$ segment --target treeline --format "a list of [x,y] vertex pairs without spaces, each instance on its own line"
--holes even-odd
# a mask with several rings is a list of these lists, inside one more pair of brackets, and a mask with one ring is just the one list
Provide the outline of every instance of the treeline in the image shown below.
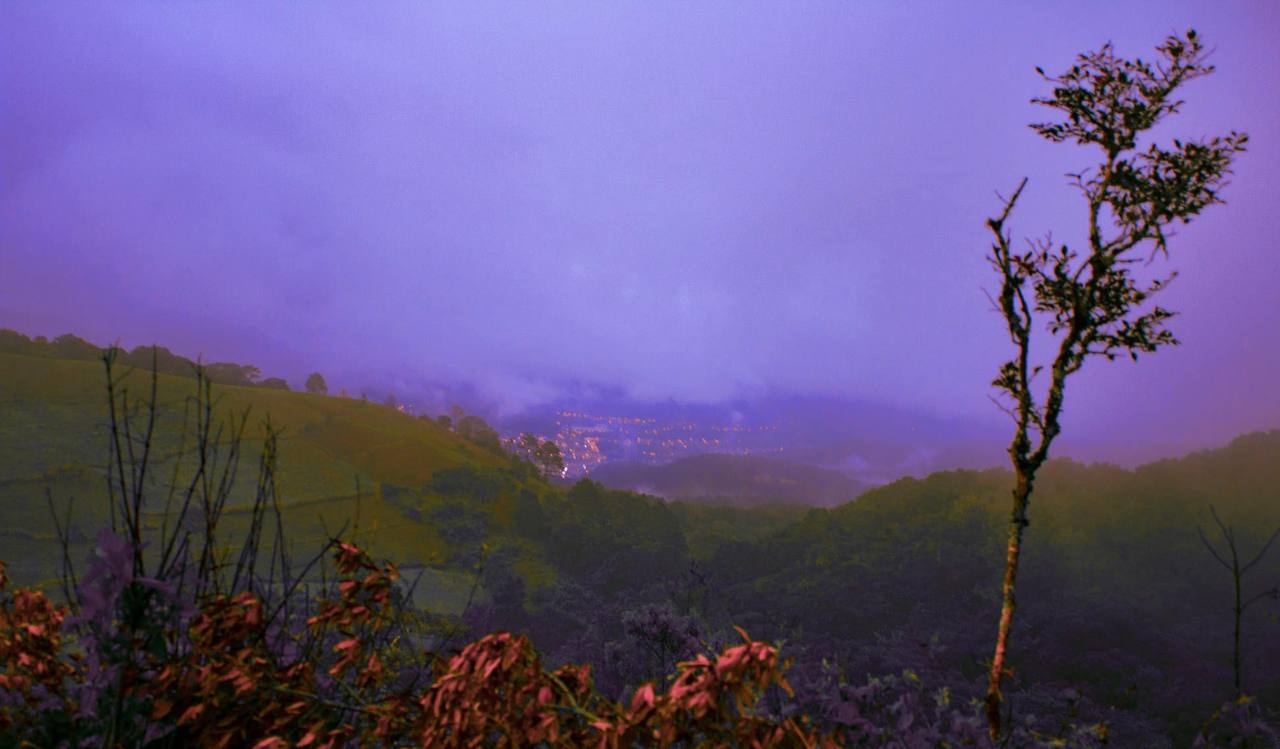
[[[51,340],[43,336],[29,337],[12,329],[0,328],[0,353],[86,361],[100,361],[107,350],[70,333],[59,336]],[[154,367],[157,373],[190,378],[196,377],[197,362],[173,353],[164,346],[136,346],[131,350],[117,348],[117,362],[123,366],[149,370]],[[253,365],[224,362],[201,364],[206,377],[215,384],[288,390],[290,385],[283,378],[275,377],[263,378],[260,369]]]
[[[216,385],[291,390],[287,380],[277,377],[263,378],[260,369],[255,365],[226,362],[200,363],[174,353],[164,346],[150,345],[127,349],[115,347],[115,365],[168,375],[194,379],[199,367],[205,378]],[[0,328],[0,354],[13,354],[46,358],[101,362],[109,348],[101,347],[68,332],[51,340],[44,336],[29,337],[12,329]],[[418,418],[431,421],[491,453],[502,456],[509,455],[498,432],[481,417],[454,406],[449,413],[436,416],[421,414]],[[555,450],[552,456],[545,445],[538,455],[525,455],[520,445],[512,445],[511,452],[534,463],[545,473],[563,470],[563,463],[553,442],[547,444]],[[312,373],[305,382],[305,392],[327,396],[329,387],[321,373]],[[381,404],[402,411],[394,395],[388,394]],[[339,397],[349,397],[345,389],[339,392]],[[368,400],[367,395],[360,393],[360,400]]]

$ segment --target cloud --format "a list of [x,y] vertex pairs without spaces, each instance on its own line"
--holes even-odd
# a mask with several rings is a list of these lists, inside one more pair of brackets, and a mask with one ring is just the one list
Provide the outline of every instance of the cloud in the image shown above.
[[[8,158],[0,166],[0,315],[39,326],[62,324],[99,339],[123,338],[255,363],[297,379],[311,370],[402,373],[413,380],[467,378],[507,411],[555,397],[572,383],[593,382],[651,400],[718,401],[773,389],[871,399],[948,414],[988,414],[988,380],[1007,343],[980,290],[988,282],[981,221],[995,204],[992,193],[1027,172],[1033,183],[1017,225],[1031,233],[1079,224],[1079,209],[1061,177],[1083,154],[1041,145],[1025,128],[1038,87],[1032,65],[1058,66],[1106,37],[1135,54],[1159,41],[1150,29],[1186,25],[1177,6],[1153,24],[1148,11],[1100,9],[1091,22],[1060,19],[1051,8],[1000,12],[1009,29],[994,45],[991,10],[905,10],[892,6],[815,6],[805,13],[746,6],[381,6],[377,14],[331,6],[207,6],[7,6],[1,10],[0,131]],[[1219,49],[1220,74],[1197,84],[1184,121],[1193,133],[1238,127],[1275,135],[1274,74],[1265,24],[1225,11],[1201,29]],[[1187,230],[1177,249],[1186,277],[1216,273],[1208,248],[1229,225],[1235,249],[1221,261],[1260,295],[1280,280],[1267,258],[1266,204],[1238,196],[1273,194],[1277,150],[1258,137],[1228,196],[1234,203]],[[1170,399],[1191,399],[1195,380],[1213,375],[1256,390],[1259,402],[1214,418],[1237,427],[1280,414],[1280,396],[1257,385],[1280,370],[1274,348],[1233,354],[1229,342],[1211,359],[1197,355],[1159,371]],[[1232,312],[1237,352],[1264,335],[1277,310],[1246,295],[1228,304],[1220,288],[1191,286],[1177,298],[1189,341],[1205,339],[1200,321]],[[1130,408],[1123,396],[1126,372],[1097,378],[1071,405],[1128,421],[1160,413],[1159,403]],[[1203,413],[1179,423],[1203,426]]]

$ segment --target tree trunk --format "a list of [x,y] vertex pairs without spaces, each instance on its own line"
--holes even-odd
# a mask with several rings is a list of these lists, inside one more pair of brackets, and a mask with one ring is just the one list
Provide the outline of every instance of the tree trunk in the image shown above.
[[1242,694],[1242,682],[1240,652],[1240,635],[1242,611],[1241,596],[1241,574],[1233,543],[1233,572],[1235,595],[1233,643],[1233,665],[1235,697],[1240,698]]
[[1027,469],[1017,465],[1017,483],[1013,493],[1014,504],[1010,522],[1006,567],[1002,588],[1003,600],[997,639],[990,672],[986,700],[986,711],[991,739],[997,739],[1001,732],[1001,718],[1002,702],[1001,683],[1004,672],[1010,630],[1016,605],[1015,586],[1022,545],[1023,532],[1028,523],[1027,514],[1032,485],[1032,477]]

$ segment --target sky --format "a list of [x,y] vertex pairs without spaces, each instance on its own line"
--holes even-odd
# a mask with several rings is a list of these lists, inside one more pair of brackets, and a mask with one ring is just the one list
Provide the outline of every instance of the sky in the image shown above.
[[252,363],[297,385],[314,369],[340,384],[465,381],[510,413],[585,386],[614,388],[637,400],[711,403],[781,392],[872,402],[953,419],[999,420],[989,383],[1010,344],[983,291],[993,288],[984,220],[1024,175],[1031,181],[1010,225],[1016,235],[1079,242],[1086,211],[1063,175],[1097,160],[1087,149],[1046,143],[1026,126],[1045,117],[1028,100],[1049,91],[1033,69],[1064,70],[1076,55],[1111,40],[1122,56],[1148,56],[1165,35],[1194,26],[1213,49],[1216,74],[1187,85],[1184,111],[1157,131],[1162,139],[1247,131],[1252,138],[1220,205],[1177,232],[1168,267],[1182,274],[1161,302],[1181,314],[1171,326],[1184,343],[1136,363],[1091,362],[1069,385],[1063,438],[1188,448],[1218,444],[1243,431],[1280,427],[1280,269],[1275,218],[1280,184],[1280,9],[1262,1],[1233,3],[420,3],[380,5],[219,3],[148,4],[10,3],[0,4],[0,326],[51,336],[71,331],[98,343],[161,343],[184,355]]

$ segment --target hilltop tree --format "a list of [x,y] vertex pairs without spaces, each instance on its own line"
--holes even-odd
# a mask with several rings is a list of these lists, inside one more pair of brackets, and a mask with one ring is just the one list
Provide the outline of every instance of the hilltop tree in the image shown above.
[[455,432],[480,447],[496,454],[504,454],[499,434],[480,416],[467,414],[453,422]]
[[553,475],[558,476],[564,471],[564,463],[561,451],[555,442],[551,440],[544,440],[538,447],[536,452],[537,462],[542,468],[544,477],[549,479]]
[[55,338],[50,344],[49,348],[53,355],[62,358],[89,361],[95,361],[101,356],[100,349],[96,346],[72,334],[68,333]]
[[261,370],[253,365],[243,365],[227,362],[216,362],[204,366],[205,374],[211,382],[216,384],[236,386],[254,386],[261,377]]
[[305,382],[305,390],[309,393],[323,395],[327,395],[328,390],[326,381],[320,372],[314,372],[308,376]]
[[537,462],[538,450],[540,446],[540,441],[537,436],[529,432],[525,432],[520,435],[514,446],[517,455],[522,458],[531,462]]
[[[1025,177],[987,226],[995,239],[988,257],[1001,285],[993,303],[1003,318],[1016,354],[1002,365],[993,384],[1005,399],[1016,430],[1008,450],[1015,474],[1000,618],[985,703],[991,737],[1001,735],[1002,685],[1015,605],[1015,583],[1034,481],[1058,433],[1066,380],[1093,357],[1137,356],[1179,342],[1165,326],[1175,313],[1148,303],[1177,273],[1139,281],[1134,272],[1167,252],[1172,224],[1187,223],[1208,206],[1218,203],[1235,155],[1244,150],[1248,137],[1240,132],[1198,141],[1173,140],[1171,149],[1154,144],[1139,146],[1139,137],[1182,106],[1175,94],[1183,84],[1212,72],[1201,41],[1193,30],[1182,36],[1169,36],[1158,48],[1156,62],[1118,58],[1110,44],[1078,57],[1075,65],[1058,77],[1036,70],[1054,88],[1051,97],[1031,100],[1058,113],[1060,121],[1031,124],[1032,129],[1051,142],[1098,146],[1101,162],[1069,177],[1087,203],[1087,247],[1081,252],[1047,238],[1029,241],[1024,251],[1015,251],[1006,223],[1026,185]],[[1048,387],[1033,389],[1033,381],[1046,367],[1031,360],[1037,318],[1043,318],[1053,356],[1048,363]]]

